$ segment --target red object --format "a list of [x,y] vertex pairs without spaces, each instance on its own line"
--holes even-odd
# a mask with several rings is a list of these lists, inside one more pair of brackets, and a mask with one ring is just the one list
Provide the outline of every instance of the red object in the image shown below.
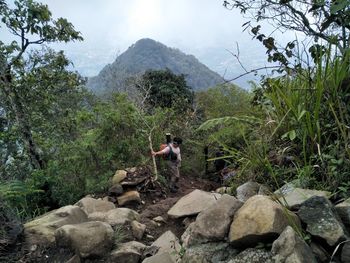
[[[160,147],[160,151],[164,150],[167,146],[168,148],[168,144],[161,144]],[[168,154],[162,154],[162,158],[166,160],[168,159]]]

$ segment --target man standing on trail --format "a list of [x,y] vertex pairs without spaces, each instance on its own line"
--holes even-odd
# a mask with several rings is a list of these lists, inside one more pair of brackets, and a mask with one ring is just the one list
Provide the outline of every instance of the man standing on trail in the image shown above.
[[179,169],[181,162],[180,144],[182,144],[182,139],[178,137],[173,138],[173,142],[168,144],[164,149],[157,152],[152,151],[152,155],[154,156],[159,155],[164,155],[166,160],[166,162],[167,170],[170,176],[170,191],[173,192],[177,192],[178,186],[177,187],[177,183],[179,180],[180,175],[179,173]]

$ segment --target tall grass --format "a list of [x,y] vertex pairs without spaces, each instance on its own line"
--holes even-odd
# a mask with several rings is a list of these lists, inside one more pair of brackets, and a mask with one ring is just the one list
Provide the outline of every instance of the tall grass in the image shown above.
[[[286,181],[297,179],[301,182],[303,187],[309,187],[326,189],[336,192],[341,188],[344,193],[344,185],[348,180],[350,172],[350,135],[349,131],[350,111],[350,87],[349,64],[349,51],[344,57],[338,57],[330,48],[315,64],[305,69],[299,69],[290,74],[274,78],[267,79],[255,90],[255,104],[259,109],[259,114],[255,116],[261,120],[255,122],[254,129],[242,129],[245,145],[239,148],[230,149],[230,155],[235,157],[240,164],[240,175],[245,178],[265,182],[277,187]],[[209,126],[214,122],[207,122],[202,126]],[[216,123],[224,124],[224,118],[221,122],[216,119]],[[241,121],[235,115],[235,121]]]
[[[267,80],[261,88],[264,92],[262,100],[264,103],[260,105],[265,114],[266,125],[270,125],[270,131],[266,128],[263,132],[265,135],[253,138],[260,140],[262,149],[268,147],[268,154],[275,153],[280,160],[274,165],[276,169],[285,172],[290,168],[292,178],[297,178],[303,176],[304,181],[309,181],[310,187],[320,187],[335,191],[348,175],[349,171],[349,128],[347,124],[349,120],[349,90],[350,86],[346,84],[349,73],[348,54],[344,57],[337,57],[330,50],[309,70],[299,70],[295,74]],[[272,130],[268,140],[262,140]],[[267,158],[268,162],[273,162],[272,158]],[[251,147],[249,142],[246,147]]]

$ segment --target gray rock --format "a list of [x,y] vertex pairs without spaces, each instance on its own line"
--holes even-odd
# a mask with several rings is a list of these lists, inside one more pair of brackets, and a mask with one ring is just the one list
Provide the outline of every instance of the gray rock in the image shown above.
[[335,208],[337,213],[340,217],[343,223],[349,232],[350,230],[350,198],[343,202],[336,205]]
[[238,254],[238,250],[231,247],[228,243],[222,242],[211,242],[213,243],[200,244],[192,246],[186,249],[182,259],[181,263],[225,263],[236,255]]
[[118,196],[122,195],[124,191],[122,186],[119,184],[115,184],[115,185],[109,188],[108,193],[109,196]]
[[271,252],[266,251],[261,249],[249,248],[240,253],[235,257],[227,263],[274,263],[275,263],[273,259],[272,258]]
[[159,238],[152,243],[152,247],[153,246],[159,247],[157,254],[166,253],[164,252],[169,253],[169,254],[175,262],[180,258],[180,256],[181,246],[177,237],[170,231],[166,231],[166,232],[162,234]]
[[24,224],[24,232],[26,240],[26,244],[29,248],[35,245],[49,245],[55,242],[55,231],[60,227],[64,225],[71,224],[75,224],[84,222],[88,221],[86,213],[79,207],[70,205],[68,206],[62,207],[56,210],[51,211],[43,215],[36,218],[28,223]]
[[202,211],[209,207],[213,204],[220,198],[221,198],[221,194],[215,193],[211,193],[196,189],[187,195],[183,197],[168,211],[168,215],[173,218],[186,217],[184,216],[196,215]]
[[294,188],[286,194],[282,195],[279,199],[279,202],[289,208],[295,210],[293,209],[298,209],[302,203],[308,199],[313,196],[322,196],[328,198],[330,197],[331,193],[332,192],[324,191],[313,190],[307,189],[298,188]]
[[270,188],[268,186],[264,185],[260,185],[260,186],[259,190],[257,194],[260,195],[271,195],[271,193],[272,193]]
[[75,254],[75,255],[66,262],[64,263],[81,263],[80,257],[79,256]]
[[110,225],[106,223],[98,221],[93,222],[87,222],[79,224],[68,225],[63,226],[56,230],[55,235],[56,241],[59,246],[69,247],[70,249],[75,251],[81,258],[94,257],[100,257],[104,256],[108,252],[109,252],[113,245],[114,232]]
[[124,170],[117,170],[114,175],[112,179],[112,186],[119,184],[120,184],[120,182],[124,180],[126,178],[127,174],[128,173]]
[[111,202],[103,200],[96,199],[89,197],[84,197],[75,204],[75,205],[80,207],[83,211],[85,211],[87,215],[88,215],[95,212],[106,212],[110,210],[115,208],[115,205]]
[[311,248],[306,244],[304,240],[299,237],[292,227],[287,226],[278,239],[273,242],[271,253],[272,251],[273,257],[276,263],[292,262],[295,263],[318,263],[312,252]]
[[153,256],[147,258],[142,261],[142,263],[173,263],[177,262],[175,261],[174,260],[168,252],[162,252],[164,253],[157,254]]
[[350,263],[350,239],[349,241],[345,243],[342,249],[341,255],[341,259],[342,263]]
[[110,254],[109,258],[109,262],[128,263],[136,263],[140,262],[140,261],[142,254],[143,249],[147,246],[139,242],[135,241],[131,241],[129,242],[120,244],[117,249],[113,250]]
[[243,202],[247,201],[249,198],[253,196],[258,194],[260,188],[260,184],[258,183],[249,181],[238,187],[237,187],[236,191],[236,195],[237,199]]
[[337,245],[341,241],[346,240],[346,233],[345,228],[340,219],[336,213],[334,208],[330,201],[324,197],[315,196],[310,198],[302,204],[298,212],[299,217],[307,226],[306,230],[312,235],[323,239],[331,246]]
[[140,223],[134,220],[134,221],[131,222],[131,226],[133,235],[136,239],[141,240],[143,236],[146,229],[146,225]]
[[225,194],[213,205],[206,209],[201,212],[197,217],[195,222],[190,224],[190,225],[186,230],[181,239],[185,247],[198,243],[204,243],[212,241],[217,241],[224,240],[227,236],[234,213],[244,204],[235,198],[235,197]]
[[312,251],[316,258],[317,262],[324,263],[329,263],[330,261],[330,257],[331,257],[325,248],[323,248],[320,244],[313,242],[311,242],[310,247]]
[[130,223],[134,220],[139,221],[140,219],[140,215],[135,211],[131,209],[127,208],[115,208],[115,209],[108,211],[105,218],[106,222],[110,224],[111,226],[120,225],[124,225]]
[[117,198],[118,203],[120,206],[133,202],[141,203],[140,193],[139,195],[138,191],[129,191],[127,192],[126,192],[122,195],[118,197]]
[[166,221],[162,216],[158,216],[154,218],[153,217],[153,221],[157,222],[158,223],[164,223],[165,225]]
[[246,247],[255,245],[260,242],[268,242],[272,241],[279,236],[288,225],[295,225],[300,226],[300,222],[297,216],[279,204],[271,200],[269,197],[261,195],[255,195],[246,201],[244,205],[236,212],[230,228],[229,236],[229,240],[233,245]]

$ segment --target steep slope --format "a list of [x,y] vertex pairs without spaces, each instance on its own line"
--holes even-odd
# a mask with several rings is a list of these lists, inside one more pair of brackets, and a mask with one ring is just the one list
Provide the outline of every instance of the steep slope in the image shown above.
[[127,87],[125,80],[130,77],[141,74],[147,70],[169,69],[176,74],[184,74],[186,77],[187,84],[195,90],[202,90],[222,82],[223,80],[220,76],[201,63],[192,55],[187,55],[177,49],[170,48],[159,42],[157,42],[151,39],[141,39],[130,47],[115,60],[115,62],[104,67],[98,75],[89,79],[87,86],[95,92],[95,93],[100,94],[116,91],[127,91]]

